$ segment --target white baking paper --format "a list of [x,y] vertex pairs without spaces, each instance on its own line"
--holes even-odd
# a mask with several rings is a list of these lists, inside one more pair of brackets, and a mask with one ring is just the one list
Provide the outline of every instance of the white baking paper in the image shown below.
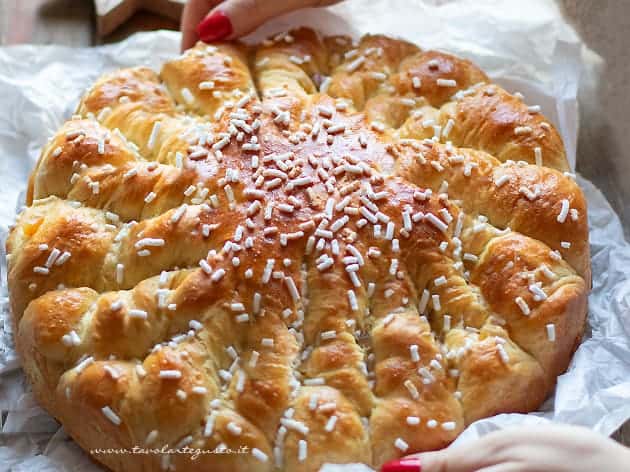
[[[328,33],[345,33],[356,37],[369,32],[402,37],[427,48],[436,48],[469,58],[510,91],[521,91],[529,104],[538,104],[561,132],[573,167],[578,126],[577,99],[578,83],[585,94],[596,81],[600,60],[582,45],[574,32],[564,21],[553,0],[506,1],[474,0],[353,0],[326,10],[309,10],[279,18],[256,33],[256,38],[306,23]],[[566,373],[559,378],[556,391],[539,412],[528,414],[505,414],[473,423],[455,442],[465,441],[507,426],[553,421],[583,425],[609,436],[630,417],[630,246],[624,239],[620,221],[600,192],[588,181],[578,178],[588,200],[594,287],[589,302],[589,331]],[[121,43],[102,47],[74,49],[56,46],[21,46],[0,48],[0,239],[4,239],[30,171],[48,137],[71,115],[83,91],[103,72],[124,66],[147,65],[159,70],[161,63],[179,52],[179,33],[156,32],[138,34]],[[85,472],[99,469],[36,403],[22,375],[11,343],[10,322],[8,314],[3,241],[0,252],[0,410],[5,415],[0,434],[0,471],[66,471]],[[325,471],[363,472],[370,469],[360,465],[324,466]]]

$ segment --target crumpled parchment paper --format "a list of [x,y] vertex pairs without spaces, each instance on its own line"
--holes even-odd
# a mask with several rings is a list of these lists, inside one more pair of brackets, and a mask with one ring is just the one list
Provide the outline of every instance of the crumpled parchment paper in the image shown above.
[[[584,92],[596,82],[600,59],[583,46],[573,30],[565,23],[553,0],[504,1],[486,0],[352,0],[323,11],[306,10],[277,19],[254,34],[256,38],[306,23],[327,33],[345,33],[356,37],[369,32],[402,37],[427,48],[436,48],[472,59],[507,90],[523,92],[527,103],[541,105],[544,114],[561,130],[571,163],[575,164],[578,123],[577,99],[578,83]],[[630,417],[630,246],[624,239],[620,221],[600,191],[588,181],[577,177],[588,201],[593,274],[593,288],[589,301],[589,329],[567,372],[559,378],[555,393],[537,413],[500,415],[473,423],[455,442],[465,441],[504,427],[551,421],[583,425],[608,436]],[[120,67],[147,65],[156,69],[179,51],[179,34],[171,31],[138,34],[121,43],[102,47],[74,49],[56,46],[21,46],[0,48],[0,239],[4,239],[30,171],[48,137],[71,115],[82,93],[101,73]],[[10,321],[8,313],[3,241],[0,252],[0,411],[7,414],[0,431],[0,471],[93,471],[99,469],[36,403],[25,382],[12,346]],[[327,465],[321,470],[362,472],[370,469],[361,465]]]

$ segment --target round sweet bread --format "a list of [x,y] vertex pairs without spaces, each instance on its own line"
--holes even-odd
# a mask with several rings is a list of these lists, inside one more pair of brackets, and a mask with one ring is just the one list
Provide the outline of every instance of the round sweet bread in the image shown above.
[[165,64],[159,76],[147,68],[123,69],[100,78],[84,96],[76,114],[49,142],[30,178],[27,203],[8,239],[10,293],[16,343],[25,371],[39,402],[93,458],[115,471],[317,471],[323,463],[361,462],[374,466],[409,453],[446,447],[470,422],[499,413],[534,411],[553,389],[557,376],[566,369],[584,330],[590,274],[586,203],[568,168],[562,139],[538,109],[494,84],[469,61],[382,36],[365,36],[357,44],[345,37],[325,37],[305,28],[278,35],[253,48],[237,43],[201,44]]

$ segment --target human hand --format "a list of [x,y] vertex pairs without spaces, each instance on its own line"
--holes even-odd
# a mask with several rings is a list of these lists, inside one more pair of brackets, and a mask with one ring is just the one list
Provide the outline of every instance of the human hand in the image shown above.
[[512,428],[491,433],[475,441],[438,451],[411,455],[396,461],[391,461],[382,467],[381,472],[593,472],[597,471],[616,472],[628,472],[630,468],[630,450],[611,440],[585,428],[555,425],[530,427]]
[[190,48],[200,39],[205,42],[209,42],[236,38],[248,34],[271,18],[302,8],[329,6],[342,0],[285,0],[281,1],[269,0],[189,0],[186,5],[182,16],[181,29],[183,33],[182,50]]

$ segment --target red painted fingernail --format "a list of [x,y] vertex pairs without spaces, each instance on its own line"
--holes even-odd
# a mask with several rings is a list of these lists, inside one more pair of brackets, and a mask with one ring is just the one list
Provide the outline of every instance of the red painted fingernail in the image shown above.
[[385,464],[381,468],[381,472],[421,472],[421,466],[419,458],[405,458],[397,460],[391,461]]
[[204,42],[212,42],[227,38],[234,31],[230,20],[222,11],[216,11],[199,23],[197,29],[197,33],[200,39]]

